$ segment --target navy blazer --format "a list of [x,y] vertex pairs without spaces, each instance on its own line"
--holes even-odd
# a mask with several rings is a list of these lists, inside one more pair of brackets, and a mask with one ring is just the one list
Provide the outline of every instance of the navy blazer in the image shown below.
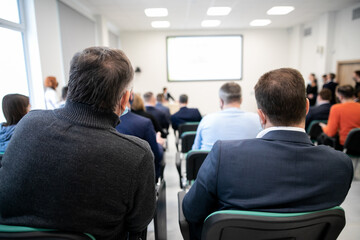
[[179,125],[184,123],[187,122],[197,122],[201,121],[202,118],[200,113],[198,109],[197,108],[193,108],[182,107],[180,110],[171,116],[171,120],[172,126],[174,130],[177,130]]
[[160,103],[157,103],[155,107],[156,108],[160,110],[164,113],[165,113],[166,117],[167,120],[170,125],[170,118],[171,116],[169,108]]
[[306,125],[305,129],[307,129],[312,120],[328,120],[331,104],[329,103],[325,103],[318,106],[310,107],[309,111],[306,117]]
[[250,210],[272,212],[304,212],[330,208],[341,204],[344,200],[350,187],[353,176],[353,167],[351,159],[345,154],[324,145],[314,146],[307,135],[302,132],[278,130],[269,132],[262,138],[226,141],[217,141],[200,168],[196,181],[185,196],[183,202],[183,208],[184,214],[196,236],[200,239],[202,223],[209,214],[218,210],[231,209]]
[[167,118],[165,114],[160,110],[152,106],[146,106],[146,112],[150,113],[159,123],[162,128],[164,129],[168,129],[169,127],[169,121],[168,123]]
[[120,124],[116,125],[116,130],[121,133],[138,137],[148,142],[151,148],[154,155],[155,164],[156,180],[160,175],[160,164],[162,160],[163,156],[163,150],[161,146],[156,142],[156,134],[152,123],[150,119],[141,116],[134,113],[130,112],[120,117]]

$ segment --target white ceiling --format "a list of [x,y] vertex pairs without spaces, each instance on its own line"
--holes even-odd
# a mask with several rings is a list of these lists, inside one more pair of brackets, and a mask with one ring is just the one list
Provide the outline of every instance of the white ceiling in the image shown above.
[[[165,20],[170,21],[171,25],[169,30],[179,30],[202,29],[200,21],[216,19],[221,20],[221,25],[214,29],[232,29],[257,28],[248,26],[250,22],[255,19],[266,18],[273,22],[265,28],[286,28],[304,22],[310,21],[327,12],[339,10],[360,2],[360,0],[77,0],[96,14],[101,14],[119,28],[119,30],[128,31],[154,30],[149,23],[154,20]],[[294,6],[295,10],[287,15],[283,16],[268,16],[266,13],[272,6]],[[206,15],[207,9],[213,6],[229,6],[233,9],[228,16],[215,16],[211,17]],[[147,18],[144,13],[144,8],[158,8],[163,7],[168,9],[169,13],[168,17]]]

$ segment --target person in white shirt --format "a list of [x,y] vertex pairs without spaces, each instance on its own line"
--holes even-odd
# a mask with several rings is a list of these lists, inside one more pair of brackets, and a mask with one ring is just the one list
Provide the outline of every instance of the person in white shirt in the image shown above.
[[58,83],[55,77],[53,76],[48,76],[45,80],[44,84],[45,88],[45,99],[46,109],[51,110],[57,108],[59,100],[56,91],[57,86],[58,88]]

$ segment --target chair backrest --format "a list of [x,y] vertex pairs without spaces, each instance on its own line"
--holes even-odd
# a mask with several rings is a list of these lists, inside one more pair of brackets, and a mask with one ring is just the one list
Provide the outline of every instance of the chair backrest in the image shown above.
[[237,239],[248,240],[298,240],[335,240],[345,226],[345,217],[344,210],[339,207],[318,211],[301,213],[276,213],[229,210],[219,211],[209,215],[205,220],[202,232],[201,240],[233,240]]
[[347,137],[344,145],[344,149],[346,154],[352,155],[360,157],[360,128],[355,128],[350,131]]
[[192,146],[194,142],[196,134],[196,131],[190,131],[182,133],[181,137],[181,151],[182,153],[186,153],[192,149]]
[[319,135],[323,132],[321,127],[320,127],[319,123],[327,123],[327,120],[314,120],[312,121],[311,121],[306,131],[310,137],[311,140],[316,140]]
[[48,239],[57,240],[96,240],[92,235],[86,233],[82,233],[64,232],[56,230],[39,228],[26,227],[22,226],[4,225],[0,225],[0,240],[18,239],[22,239],[24,240],[28,239],[35,240],[44,240]]
[[192,131],[196,131],[199,124],[199,122],[185,122],[187,123],[180,124],[178,127],[178,131],[179,135],[177,136],[181,136],[184,132]]
[[186,177],[188,181],[191,181],[196,179],[198,172],[202,164],[210,151],[202,150],[192,150],[188,152],[186,156]]

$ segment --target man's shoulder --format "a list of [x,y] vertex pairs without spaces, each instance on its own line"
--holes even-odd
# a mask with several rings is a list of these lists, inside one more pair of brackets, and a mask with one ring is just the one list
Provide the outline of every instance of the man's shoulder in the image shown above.
[[135,136],[128,135],[120,133],[115,130],[112,132],[116,135],[116,139],[114,139],[115,142],[120,148],[125,149],[130,153],[132,154],[135,153],[140,153],[151,152],[150,146],[149,145],[146,141],[139,138]]

